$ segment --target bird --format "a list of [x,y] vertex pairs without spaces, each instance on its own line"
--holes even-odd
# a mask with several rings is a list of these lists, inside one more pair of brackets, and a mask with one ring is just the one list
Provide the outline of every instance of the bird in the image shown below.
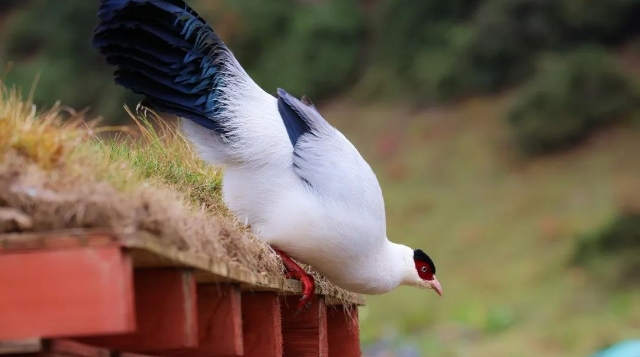
[[297,306],[299,311],[309,304],[315,293],[315,281],[295,260],[311,266],[335,285],[352,292],[367,295],[384,294],[404,285],[433,290],[442,297],[442,287],[436,276],[436,267],[431,257],[422,250],[393,242],[387,236],[383,194],[375,173],[356,148],[340,131],[326,121],[308,97],[297,98],[280,87],[271,94],[262,89],[246,72],[231,51],[205,20],[182,0],[100,0],[97,24],[93,32],[92,45],[112,67],[115,83],[144,97],[144,106],[158,112],[180,117],[180,128],[205,162],[224,168],[221,190],[224,202],[240,221],[246,222],[258,237],[270,245],[283,262],[286,277],[302,282],[302,296]]

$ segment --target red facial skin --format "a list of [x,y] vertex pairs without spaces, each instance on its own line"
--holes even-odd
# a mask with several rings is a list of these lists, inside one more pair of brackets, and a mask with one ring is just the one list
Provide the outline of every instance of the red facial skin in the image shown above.
[[418,273],[419,277],[429,285],[438,295],[442,296],[442,287],[440,283],[437,279],[433,270],[431,264],[423,261],[414,259],[415,267]]
[[416,269],[418,273],[418,274],[423,280],[430,281],[434,279],[434,275],[432,271],[431,272],[431,267],[425,262],[417,260],[414,260]]

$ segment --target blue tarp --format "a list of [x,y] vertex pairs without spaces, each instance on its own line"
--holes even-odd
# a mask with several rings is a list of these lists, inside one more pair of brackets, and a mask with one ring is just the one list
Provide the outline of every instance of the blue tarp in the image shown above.
[[591,357],[640,357],[640,339],[636,339],[634,340],[628,340],[621,342],[617,343],[598,352],[592,355]]

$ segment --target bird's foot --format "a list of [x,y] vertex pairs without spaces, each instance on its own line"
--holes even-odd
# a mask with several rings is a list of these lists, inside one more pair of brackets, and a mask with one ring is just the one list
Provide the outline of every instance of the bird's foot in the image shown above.
[[302,290],[303,294],[299,301],[297,306],[297,310],[294,316],[300,313],[303,309],[311,307],[312,300],[314,296],[315,288],[315,282],[312,276],[306,273],[300,277],[294,276],[294,278],[300,280],[302,284]]
[[285,253],[279,249],[274,248],[274,251],[280,256],[287,271],[285,274],[285,278],[299,280],[302,284],[302,296],[297,305],[297,310],[294,316],[300,313],[305,308],[309,307],[314,296],[315,290],[315,282],[312,276],[306,273],[307,272],[294,261]]

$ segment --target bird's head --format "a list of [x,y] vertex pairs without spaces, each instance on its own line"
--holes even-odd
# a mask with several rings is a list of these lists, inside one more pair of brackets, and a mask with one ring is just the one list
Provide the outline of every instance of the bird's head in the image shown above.
[[415,249],[413,252],[413,259],[415,267],[415,272],[417,274],[413,276],[413,281],[412,285],[422,288],[428,289],[432,289],[442,297],[442,288],[436,277],[436,268],[434,263],[430,257],[420,249]]

